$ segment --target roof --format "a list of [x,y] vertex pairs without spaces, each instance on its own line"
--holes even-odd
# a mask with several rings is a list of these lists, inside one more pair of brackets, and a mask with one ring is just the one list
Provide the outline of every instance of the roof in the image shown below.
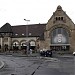
[[11,25],[8,23],[4,24],[0,29],[0,33],[11,33],[12,31]]
[[46,24],[34,24],[30,25],[24,25],[12,26],[13,37],[24,37],[29,36],[27,37],[32,37],[36,36],[37,37],[41,36],[44,32],[46,28]]
[[0,29],[0,35],[2,36],[1,32],[2,33],[13,33],[12,38],[25,37],[40,37],[40,40],[43,40],[44,38],[44,34],[43,36],[45,29],[46,31],[46,24],[38,24],[24,25],[20,25],[12,26],[8,23],[4,24]]

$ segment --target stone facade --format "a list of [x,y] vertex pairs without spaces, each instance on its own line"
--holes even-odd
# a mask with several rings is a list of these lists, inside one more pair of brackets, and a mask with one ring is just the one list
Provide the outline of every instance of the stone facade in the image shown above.
[[[43,24],[29,25],[28,28],[28,33],[26,30],[27,25],[13,26],[9,25],[11,24],[6,23],[6,25],[2,26],[0,30],[0,47],[1,51],[5,50],[5,48],[8,44],[8,50],[13,49],[14,46],[17,46],[19,50],[23,49],[20,47],[24,46],[27,47],[27,44],[30,43],[30,44],[34,50],[48,49],[57,50],[67,50],[74,51],[75,49],[75,24],[73,22],[66,13],[66,11],[65,13],[60,5],[59,5],[56,10],[48,21],[47,24]],[[26,35],[27,33],[27,37]],[[34,45],[34,49],[33,47]]]
[[[34,51],[32,52],[36,52],[39,47],[38,43],[37,42],[37,41],[40,36],[42,40],[43,37],[41,37],[41,33],[42,35],[45,29],[45,25],[47,24],[41,24],[29,25],[29,26],[26,25],[12,26],[8,23],[7,23],[1,27],[0,30],[0,51],[4,51],[3,52],[5,51],[16,50],[20,51],[18,50],[26,50],[28,49],[26,48],[31,49]],[[28,28],[28,29],[26,32],[27,26]]]
[[[66,46],[68,45],[69,46],[69,50],[74,51],[75,49],[75,26],[71,19],[69,17],[66,13],[67,12],[64,12],[61,6],[58,6],[56,10],[53,14],[51,18],[49,19],[47,24],[46,27],[46,31],[44,33],[44,40],[45,38],[44,43],[41,42],[42,45],[43,43],[44,48],[49,49],[51,48],[49,47],[53,45],[54,46],[58,45],[59,47],[60,45],[63,46],[63,45]],[[68,37],[69,39],[68,44],[63,43],[62,45],[61,43],[59,42],[57,42],[61,44],[53,44],[51,43],[52,37],[51,39],[52,35],[51,34],[53,30],[58,29],[56,28],[61,28],[65,29],[69,36]],[[62,39],[61,38],[61,40],[62,40]],[[42,49],[43,49],[43,48],[42,47]]]

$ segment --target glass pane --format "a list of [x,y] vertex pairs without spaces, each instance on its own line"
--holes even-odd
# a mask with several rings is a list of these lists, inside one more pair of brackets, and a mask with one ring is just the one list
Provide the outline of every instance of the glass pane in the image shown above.
[[58,34],[61,34],[61,28],[58,28]]
[[58,28],[54,30],[53,29],[51,42],[53,44],[68,44],[69,43],[68,40],[69,42],[68,38],[69,36],[66,30],[62,28]]

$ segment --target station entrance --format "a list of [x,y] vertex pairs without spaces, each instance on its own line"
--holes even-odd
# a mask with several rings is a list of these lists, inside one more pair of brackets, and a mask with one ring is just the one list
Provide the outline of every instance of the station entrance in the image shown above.
[[70,49],[69,38],[69,34],[67,30],[64,28],[61,27],[54,29],[51,34],[51,42],[50,49],[52,50],[59,51],[63,51],[61,50],[66,51]]
[[51,48],[49,49],[56,51],[69,51],[70,49],[70,45],[53,45],[49,47]]

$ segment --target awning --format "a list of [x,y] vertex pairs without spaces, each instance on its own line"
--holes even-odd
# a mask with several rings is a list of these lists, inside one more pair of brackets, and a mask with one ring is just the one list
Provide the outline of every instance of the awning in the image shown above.
[[50,44],[50,46],[70,46],[70,44]]

